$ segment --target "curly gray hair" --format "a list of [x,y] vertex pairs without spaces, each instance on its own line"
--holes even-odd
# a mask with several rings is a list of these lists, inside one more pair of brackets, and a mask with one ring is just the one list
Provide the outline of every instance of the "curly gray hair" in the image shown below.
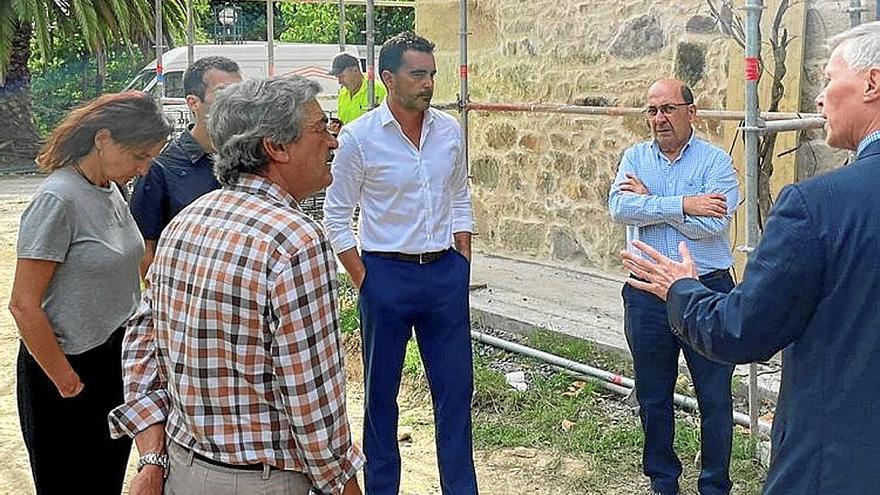
[[285,78],[248,80],[222,88],[216,94],[208,124],[208,130],[216,149],[214,160],[214,174],[222,185],[235,185],[241,173],[260,173],[269,162],[261,143],[265,137],[275,143],[288,143],[298,138],[304,117],[304,105],[315,99],[320,89],[319,84],[300,76],[291,76]]

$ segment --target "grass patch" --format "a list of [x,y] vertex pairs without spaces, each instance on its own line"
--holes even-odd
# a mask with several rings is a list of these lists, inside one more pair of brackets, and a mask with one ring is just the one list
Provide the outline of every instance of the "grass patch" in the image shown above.
[[[608,396],[591,384],[580,382],[562,372],[546,376],[532,373],[527,379],[530,388],[523,393],[510,388],[501,373],[491,370],[487,358],[475,356],[474,445],[481,449],[527,447],[578,461],[589,468],[583,473],[557,469],[561,472],[543,474],[564,478],[573,494],[641,493],[638,487],[643,479],[641,464],[643,437],[638,418],[614,402],[618,398]],[[530,336],[528,345],[548,352],[622,373],[627,369],[615,356],[604,355],[587,343],[538,331]],[[682,493],[695,493],[699,469],[695,461],[700,448],[698,421],[695,417],[676,421],[675,448],[683,464]],[[750,456],[748,437],[735,430],[731,476],[735,485],[734,492],[743,495],[758,495],[765,473]],[[551,463],[546,470],[560,463]]]
[[[520,446],[540,448],[551,447],[565,454],[580,456],[590,455],[602,457],[620,455],[620,449],[631,450],[640,448],[641,432],[636,421],[628,421],[620,427],[609,429],[596,404],[596,391],[591,383],[575,388],[573,379],[561,373],[545,377],[534,375],[530,377],[529,389],[525,392],[519,392],[508,386],[503,375],[487,368],[486,363],[478,361],[475,371],[475,388],[474,407],[477,418],[474,435],[476,444],[485,447],[515,447]],[[563,427],[563,421],[573,422],[572,426],[566,431]]]
[[412,379],[421,380],[424,376],[424,369],[418,346],[414,338],[411,338],[407,343],[406,354],[405,352],[403,367],[403,372],[404,376]]
[[360,327],[358,304],[358,292],[348,275],[343,273],[339,275],[339,314],[341,331],[344,335],[354,333],[358,331]]
[[[527,372],[529,388],[526,392],[518,392],[510,387],[501,373],[490,369],[488,358],[475,354],[475,382],[473,435],[475,447],[479,449],[526,447],[549,453],[555,457],[537,475],[564,479],[570,493],[585,495],[642,493],[637,486],[643,480],[641,461],[643,438],[638,418],[626,412],[592,384],[580,382],[561,372],[547,376]],[[537,329],[526,337],[528,346],[631,377],[633,367],[624,357],[599,350],[589,342]],[[735,430],[731,474],[737,495],[758,495],[766,472],[749,456],[749,437]],[[677,420],[675,447],[683,465],[682,494],[695,493],[699,468],[695,461],[700,446],[697,419]],[[423,405],[427,399],[427,387],[420,355],[415,340],[409,340],[404,361],[402,400]],[[357,292],[346,275],[340,277],[340,317],[343,333],[355,333],[359,328]],[[563,458],[572,460],[585,467],[582,473],[567,469]],[[527,371],[534,360],[517,357]],[[421,419],[412,424],[424,424]]]
[[533,348],[575,361],[603,369],[615,373],[633,377],[633,370],[632,363],[624,356],[598,349],[596,345],[586,340],[564,335],[541,328],[537,328],[526,334],[526,345]]

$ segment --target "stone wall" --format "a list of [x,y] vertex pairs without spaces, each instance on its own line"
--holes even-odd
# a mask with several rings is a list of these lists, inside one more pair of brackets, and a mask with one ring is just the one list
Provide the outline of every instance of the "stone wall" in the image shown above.
[[[646,88],[657,78],[674,76],[690,81],[700,108],[725,108],[728,76],[728,42],[710,16],[704,0],[663,1],[631,0],[470,0],[469,64],[471,100],[483,102],[562,102],[586,105],[643,106]],[[486,251],[614,271],[619,270],[616,254],[624,243],[624,228],[611,222],[607,212],[607,196],[623,149],[650,137],[647,126],[641,118],[473,112],[470,133],[473,198],[478,230],[476,245]],[[458,94],[458,2],[454,0],[417,0],[416,29],[437,44],[437,72],[435,102],[455,102]],[[813,71],[802,101],[811,101],[822,82],[821,66],[825,53],[810,44],[808,71]],[[808,0],[813,18],[846,17],[835,0]],[[697,120],[699,134],[725,147],[720,123]],[[804,170],[827,166],[812,167],[804,160]],[[814,111],[810,102],[803,111]],[[810,22],[814,30],[822,23]],[[816,65],[821,77],[815,78]]]
[[[844,31],[850,27],[849,15],[845,10],[849,3],[836,0],[808,0],[806,15],[806,43],[804,57],[804,80],[801,95],[801,110],[806,111],[815,111],[815,99],[823,87],[824,81],[823,69],[829,55],[825,41],[833,35]],[[798,177],[802,179],[834,169],[846,161],[848,157],[847,152],[829,148],[824,142],[824,130],[812,130],[804,133],[798,157]],[[876,12],[862,13],[862,22],[875,21]],[[862,0],[863,7],[874,7],[875,2],[871,0]]]

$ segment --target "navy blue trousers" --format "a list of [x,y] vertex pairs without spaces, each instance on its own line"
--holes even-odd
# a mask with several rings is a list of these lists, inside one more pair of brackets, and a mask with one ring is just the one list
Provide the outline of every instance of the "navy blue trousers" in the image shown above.
[[[683,351],[695,387],[701,418],[701,470],[698,485],[700,495],[728,495],[732,486],[729,476],[733,426],[731,386],[733,366],[709,360],[690,348],[681,344],[669,327],[665,302],[652,294],[633,288],[627,284],[622,292],[625,309],[625,332],[634,363],[636,392],[640,408],[639,414],[645,437],[643,456],[643,473],[651,479],[652,489],[664,495],[678,494],[678,479],[682,470],[681,464],[673,449],[674,433],[673,395],[677,377],[679,352]],[[728,293],[735,285],[727,271],[716,271],[700,278],[709,289]]]
[[359,304],[362,331],[365,389],[364,449],[367,460],[364,472],[366,495],[398,495],[400,482],[401,462],[397,439],[398,415],[397,401],[406,346],[414,328],[433,402],[437,450],[441,489],[444,495],[477,495],[476,477],[473,463],[470,408],[473,389],[473,372],[469,314],[469,263],[461,254],[451,250],[438,260],[427,264],[383,258],[364,251],[362,258],[367,272],[360,291]]

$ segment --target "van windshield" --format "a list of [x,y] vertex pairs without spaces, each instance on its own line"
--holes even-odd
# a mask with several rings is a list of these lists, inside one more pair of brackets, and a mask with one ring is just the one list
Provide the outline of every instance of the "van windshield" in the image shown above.
[[[125,90],[137,90],[144,91],[148,90],[155,97],[157,96],[155,84],[155,70],[145,70],[140,73],[126,86]],[[166,97],[184,98],[183,83],[183,72],[175,71],[177,72],[170,72],[165,74],[165,85],[164,89]]]
[[155,70],[142,70],[125,88],[125,90],[137,90],[142,91],[146,90],[151,81],[155,78]]

